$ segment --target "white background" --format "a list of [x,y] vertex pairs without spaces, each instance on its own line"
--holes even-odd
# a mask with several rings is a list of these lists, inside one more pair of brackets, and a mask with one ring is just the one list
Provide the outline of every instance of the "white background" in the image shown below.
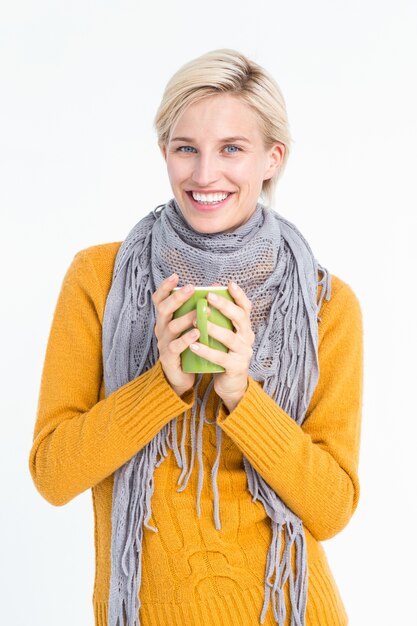
[[27,1],[15,0],[0,8],[0,151],[2,371],[1,456],[2,477],[0,587],[3,623],[15,626],[93,626],[92,598],[94,569],[93,509],[89,490],[63,507],[54,507],[40,497],[31,480],[28,467],[43,360],[53,312],[64,274],[77,251],[93,244],[123,240],[132,226],[155,206],[173,197],[151,123],[167,80],[183,63],[209,50],[222,47],[236,48],[270,70],[285,95],[294,143],[286,171],[277,191],[276,210],[300,227],[320,262],[352,286],[362,304],[365,335],[365,380],[360,464],[361,498],[357,511],[343,532],[323,544],[353,626],[415,624],[416,494],[416,415],[415,402],[416,306],[415,290],[416,182],[417,104],[415,76],[417,10],[415,1],[323,0],[249,2],[245,0],[197,2]]

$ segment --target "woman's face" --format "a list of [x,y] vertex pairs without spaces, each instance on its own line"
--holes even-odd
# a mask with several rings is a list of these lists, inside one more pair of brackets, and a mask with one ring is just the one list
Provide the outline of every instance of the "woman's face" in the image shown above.
[[194,230],[205,233],[229,232],[247,221],[255,210],[264,180],[271,178],[279,166],[284,155],[284,146],[278,143],[269,149],[265,148],[257,117],[253,110],[237,98],[228,94],[221,94],[204,99],[189,106],[180,117],[171,132],[168,143],[162,148],[173,193],[185,219]]

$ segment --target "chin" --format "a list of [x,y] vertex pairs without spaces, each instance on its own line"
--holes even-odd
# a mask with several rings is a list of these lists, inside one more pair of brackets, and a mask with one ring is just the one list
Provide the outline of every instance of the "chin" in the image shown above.
[[233,230],[234,228],[227,224],[212,223],[208,223],[207,221],[203,222],[203,221],[199,222],[191,220],[192,221],[188,221],[189,225],[195,230],[202,233],[206,234],[219,233],[227,232]]

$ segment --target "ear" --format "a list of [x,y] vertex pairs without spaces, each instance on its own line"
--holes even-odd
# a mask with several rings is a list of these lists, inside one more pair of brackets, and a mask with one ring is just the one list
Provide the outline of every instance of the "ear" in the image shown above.
[[264,181],[272,178],[280,166],[284,158],[285,152],[285,148],[284,144],[280,143],[276,143],[268,150],[267,157],[267,162],[268,166],[264,177]]
[[166,145],[164,144],[158,144],[161,151],[163,157],[166,162]]

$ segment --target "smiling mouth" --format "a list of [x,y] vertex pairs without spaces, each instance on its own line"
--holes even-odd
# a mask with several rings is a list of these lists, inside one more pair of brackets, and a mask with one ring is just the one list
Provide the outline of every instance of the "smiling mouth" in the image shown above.
[[190,199],[193,205],[199,208],[216,208],[224,204],[235,192],[218,192],[210,194],[205,194],[192,191],[188,191],[186,192]]

